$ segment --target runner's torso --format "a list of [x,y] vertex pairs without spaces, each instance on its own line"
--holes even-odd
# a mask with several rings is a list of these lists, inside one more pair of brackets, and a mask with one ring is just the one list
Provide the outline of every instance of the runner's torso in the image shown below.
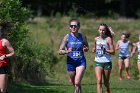
[[128,41],[126,42],[120,41],[119,45],[120,49],[119,52],[119,56],[124,57],[129,57],[130,53],[129,55],[129,42]]
[[72,48],[72,52],[69,52],[67,55],[68,59],[69,57],[68,62],[70,59],[74,61],[78,61],[84,59],[85,59],[84,56],[83,50],[84,42],[83,38],[81,33],[78,33],[77,37],[73,36],[70,32],[68,35],[68,38],[67,49],[70,48]]
[[[6,53],[6,51],[2,45],[2,40],[0,40],[0,56],[7,54]],[[6,60],[7,59],[4,59],[0,61],[0,66],[7,66],[8,64]]]
[[[108,49],[109,49],[109,46],[107,42],[107,38],[103,39],[100,39],[100,37],[97,37],[96,44],[96,52],[95,61],[98,62],[103,63],[107,62],[111,62],[112,58],[111,60],[111,54],[108,53],[103,50],[103,48]],[[102,48],[101,46],[102,44]]]

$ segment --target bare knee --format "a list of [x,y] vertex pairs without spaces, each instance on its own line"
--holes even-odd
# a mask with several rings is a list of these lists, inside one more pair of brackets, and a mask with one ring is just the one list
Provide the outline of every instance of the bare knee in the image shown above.
[[97,84],[100,85],[103,83],[99,80],[97,80]]
[[123,68],[121,67],[119,67],[119,70],[123,70]]
[[69,83],[72,83],[71,79],[69,79]]

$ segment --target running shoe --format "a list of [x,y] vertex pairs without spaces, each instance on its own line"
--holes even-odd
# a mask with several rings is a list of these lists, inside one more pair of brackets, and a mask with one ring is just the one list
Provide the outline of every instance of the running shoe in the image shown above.
[[126,77],[129,81],[131,79],[130,75],[127,71],[126,73]]

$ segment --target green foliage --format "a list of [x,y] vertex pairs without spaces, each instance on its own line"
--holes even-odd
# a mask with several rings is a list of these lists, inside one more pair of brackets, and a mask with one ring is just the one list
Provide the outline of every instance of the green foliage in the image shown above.
[[0,3],[1,4],[0,9],[0,16],[1,14],[0,18],[3,22],[3,20],[8,21],[6,20],[14,22],[20,22],[18,23],[22,22],[26,22],[24,21],[27,20],[29,16],[29,10],[23,7],[21,7],[21,5],[20,0],[1,0]]
[[28,20],[31,16],[31,12],[30,10],[26,8],[21,6],[21,1],[19,0],[1,0],[0,3],[0,21],[4,21],[3,22],[7,21],[11,23],[12,25],[11,29],[8,29],[7,33],[6,34],[8,39],[11,43],[15,50],[16,56],[14,59],[10,60],[11,70],[10,75],[12,79],[16,81],[25,79],[23,80],[29,81],[33,83],[44,82],[46,75],[48,75],[51,69],[53,64],[55,64],[56,61],[57,63],[57,59],[54,55],[52,50],[48,48],[45,47],[45,48],[42,47],[37,45],[36,43],[31,41],[29,35],[29,30],[27,29],[27,25],[26,25]]
[[137,57],[138,53],[137,53],[132,57],[134,58],[130,60],[130,65],[131,63],[130,68],[131,74],[133,79],[138,80],[139,78],[139,74],[137,66],[138,55]]
[[[49,84],[46,86],[36,86],[24,84],[14,84],[12,82],[8,88],[8,93],[10,92],[11,93],[73,93],[73,89],[74,90],[72,85],[66,84],[53,84],[49,85]],[[129,80],[131,81],[126,80],[122,81],[112,80],[111,82],[110,80],[110,85],[111,93],[139,93],[140,87],[139,89],[140,83],[140,81],[139,80],[135,81],[136,80]],[[96,82],[94,82],[90,81],[90,83],[82,84],[82,93],[97,93],[96,88]],[[104,85],[103,86],[103,93],[105,93],[106,89]]]
[[77,8],[76,9],[75,5],[72,5],[72,9],[68,12],[68,15],[71,17],[78,17]]
[[109,12],[108,10],[108,16],[113,19],[118,19],[120,17],[119,14],[114,12],[110,10]]
[[[86,82],[87,83],[89,84],[92,80],[93,82],[96,80],[95,76],[94,72],[95,73],[93,65],[94,57],[95,56],[91,51],[93,46],[94,40],[94,39],[98,34],[98,30],[97,30],[100,23],[106,23],[109,27],[110,25],[115,33],[114,40],[114,45],[115,45],[117,41],[121,39],[121,33],[124,31],[130,32],[131,34],[130,38],[128,39],[133,42],[139,41],[138,40],[138,35],[140,27],[140,22],[138,18],[138,20],[128,19],[117,19],[117,20],[113,18],[114,19],[104,18],[92,18],[78,17],[81,23],[80,32],[81,32],[87,36],[87,39],[89,43],[89,52],[85,53],[85,54],[87,61],[87,66],[85,74],[83,78],[82,83]],[[70,16],[61,16],[63,17],[58,16],[58,17],[38,17],[34,19],[39,24],[29,24],[31,32],[30,35],[31,39],[35,41],[37,37],[38,46],[45,46],[43,47],[49,46],[49,47],[54,50],[52,51],[54,54],[54,56],[57,50],[58,52],[60,42],[67,33],[69,33],[68,23],[71,18]],[[67,81],[68,83],[68,77],[66,69],[66,55],[62,56],[58,55],[57,57],[58,59],[58,63],[53,66],[53,69],[55,69],[53,79],[62,82],[60,83],[64,82],[65,85]],[[113,59],[112,61],[113,67],[111,75],[111,79],[114,80],[118,80],[118,58],[117,49],[115,55],[113,55]],[[132,80],[137,79],[138,75],[137,65],[132,63],[137,62],[137,53],[135,57],[130,58],[130,75],[131,73]],[[124,71],[123,76],[125,76],[125,70],[122,71]],[[124,80],[126,80],[126,77],[124,77]],[[43,29],[42,27],[43,25]],[[135,41],[134,39],[135,37]]]
[[70,10],[69,12],[69,16],[73,17],[77,17],[78,15],[75,10]]
[[136,14],[138,17],[139,19],[140,17],[140,9],[138,10],[137,10]]
[[46,76],[52,76],[53,73],[51,72],[53,72],[52,67],[53,66],[57,63],[57,59],[53,53],[54,52],[50,49],[46,47],[38,46],[37,44],[31,43],[32,44],[28,46],[32,47],[31,50],[26,49],[28,50],[27,51],[24,52],[28,53],[26,52],[29,51],[28,52],[30,56],[27,57],[31,59],[22,66],[23,68],[24,78],[25,79],[31,83],[35,84],[46,83],[47,79],[46,81]]
[[0,20],[3,21],[7,21],[12,23],[13,25],[13,27],[8,31],[7,32],[7,36],[9,40],[13,45],[16,50],[16,54],[17,56],[19,55],[19,51],[23,49],[24,48],[23,45],[25,44],[25,40],[27,36],[28,31],[25,26],[25,22],[30,15],[30,13],[28,9],[21,7],[21,5],[20,0],[1,0],[0,13],[1,17],[0,15]]
[[[27,57],[27,52],[25,52],[27,48],[26,43],[27,43],[28,31],[26,28],[25,22],[30,16],[30,11],[28,9],[21,7],[21,3],[20,0],[1,0],[0,3],[1,4],[0,9],[0,20],[3,22],[7,21],[11,23],[12,25],[11,29],[8,29],[7,34],[6,32],[7,36],[7,37],[11,43],[15,50],[16,54],[16,59],[14,60],[12,60],[11,65],[13,66],[14,62],[13,64],[14,61],[16,65],[16,67],[18,67],[20,63],[25,62],[30,59],[28,58]],[[15,71],[18,69],[15,68],[11,68],[16,70],[11,70],[14,72],[10,72],[14,74],[12,77],[12,78],[16,78],[14,77],[16,76],[18,77],[16,74],[15,76]],[[22,71],[22,68],[21,69]]]

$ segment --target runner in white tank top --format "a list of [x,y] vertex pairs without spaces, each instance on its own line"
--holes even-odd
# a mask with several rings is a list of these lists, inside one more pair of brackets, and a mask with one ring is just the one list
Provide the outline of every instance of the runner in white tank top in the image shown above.
[[104,79],[104,84],[106,88],[106,93],[111,93],[109,86],[109,82],[112,66],[112,62],[111,55],[115,53],[114,45],[113,42],[113,38],[111,34],[111,32],[109,28],[106,24],[100,24],[98,30],[100,36],[96,37],[95,38],[94,45],[92,50],[95,54],[96,52],[95,57],[94,64],[96,77],[97,83],[97,93],[102,93],[102,75]]
[[96,42],[96,52],[95,61],[100,63],[111,62],[112,58],[111,59],[111,54],[108,53],[103,50],[105,49],[109,49],[109,46],[107,42],[107,36],[105,39],[101,39],[100,37],[101,36],[97,37]]
[[140,76],[140,32],[139,35],[139,41],[134,44],[134,46],[133,50],[131,54],[132,57],[136,51],[137,49],[138,55],[137,65],[139,73]]
[[119,52],[118,56],[119,55],[118,61],[119,71],[119,80],[122,80],[122,76],[123,64],[125,65],[126,73],[126,77],[129,81],[130,80],[129,67],[130,54],[129,51],[129,46],[133,46],[132,45],[130,42],[130,41],[127,40],[129,37],[130,36],[129,33],[123,32],[121,36],[121,40],[118,40],[116,44],[116,50],[120,51]]
[[129,41],[127,39],[126,41],[120,40],[119,43],[119,59],[125,60],[123,59],[129,58],[130,55],[129,50]]

